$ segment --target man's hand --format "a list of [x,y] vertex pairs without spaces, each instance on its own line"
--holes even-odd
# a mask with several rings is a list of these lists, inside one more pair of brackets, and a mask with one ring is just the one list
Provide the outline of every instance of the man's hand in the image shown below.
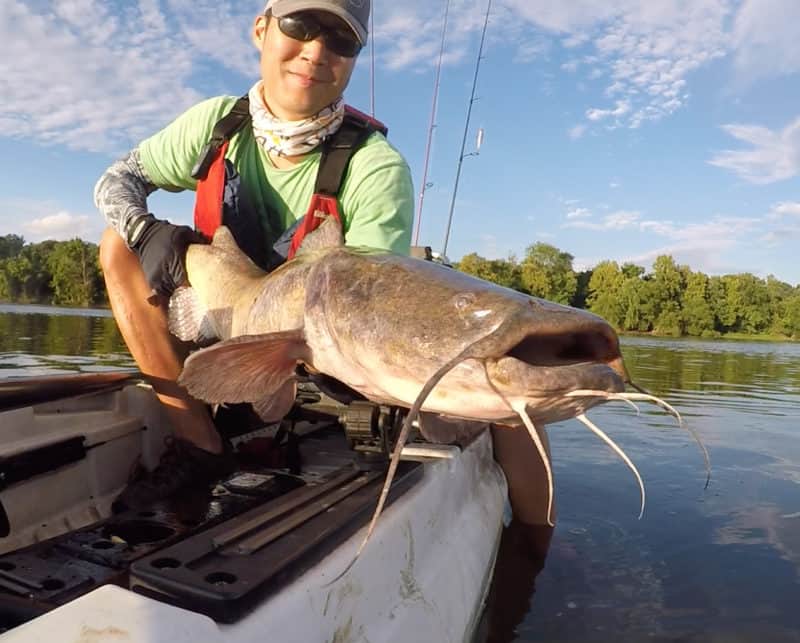
[[185,268],[185,256],[188,245],[195,243],[204,243],[203,237],[188,226],[179,226],[157,219],[152,215],[148,215],[144,228],[130,249],[138,255],[148,283],[155,293],[169,298],[176,288],[188,281]]

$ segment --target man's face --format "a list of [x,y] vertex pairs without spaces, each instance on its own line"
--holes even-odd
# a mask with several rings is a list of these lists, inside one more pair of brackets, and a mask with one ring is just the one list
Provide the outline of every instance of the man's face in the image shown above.
[[[271,112],[277,117],[284,120],[299,120],[312,116],[341,96],[349,81],[356,59],[337,55],[327,48],[322,37],[306,42],[288,37],[280,31],[277,18],[260,16],[255,21],[253,32],[253,42],[261,51],[260,69],[263,82],[265,100]],[[324,26],[347,27],[337,16],[324,12],[310,12]]]

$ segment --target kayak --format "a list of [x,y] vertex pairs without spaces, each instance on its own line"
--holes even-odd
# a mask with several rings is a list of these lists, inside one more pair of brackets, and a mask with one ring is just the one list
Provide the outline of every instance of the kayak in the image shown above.
[[113,502],[138,468],[153,469],[170,434],[167,418],[151,389],[137,372],[116,372],[0,381],[0,624],[3,641],[31,643],[35,641],[237,642],[470,641],[480,621],[498,548],[507,493],[505,478],[494,460],[489,431],[475,432],[459,444],[437,445],[415,440],[406,445],[387,506],[368,544],[351,567],[384,480],[387,453],[404,411],[359,401],[343,405],[306,383],[290,416],[276,426],[235,420],[229,433],[240,466],[233,474],[211,486],[133,510],[114,511]]

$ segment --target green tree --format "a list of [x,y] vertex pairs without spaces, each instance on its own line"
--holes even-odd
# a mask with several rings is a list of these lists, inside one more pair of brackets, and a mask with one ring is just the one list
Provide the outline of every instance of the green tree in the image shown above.
[[751,334],[758,334],[766,332],[772,324],[772,304],[769,291],[765,281],[749,273],[740,274],[739,285],[744,306],[742,320],[742,328],[744,332]]
[[53,303],[57,304],[77,306],[90,306],[99,300],[101,278],[98,266],[98,246],[88,243],[76,238],[70,241],[59,243],[53,247],[52,251],[48,256],[48,267],[52,277],[50,282],[53,290]]
[[654,316],[653,329],[655,333],[674,336],[679,336],[683,334],[683,322],[680,302],[682,293],[685,287],[688,268],[677,266],[672,257],[667,255],[661,255],[654,261],[651,292]]
[[647,316],[647,310],[643,303],[646,298],[646,292],[650,284],[637,277],[626,277],[623,283],[620,293],[621,306],[624,312],[624,315],[621,328],[625,330],[644,332],[649,331],[652,327],[652,318]]
[[621,293],[625,278],[617,263],[613,261],[603,261],[593,269],[588,288],[587,306],[590,311],[602,317],[616,328],[622,328],[625,315]]
[[28,294],[28,286],[33,271],[30,260],[24,254],[4,259],[4,274],[5,288],[11,301],[30,301]]
[[800,338],[800,293],[790,295],[784,302],[784,307],[782,321],[783,332],[788,336],[794,338]]
[[8,272],[8,259],[0,259],[0,301],[13,301],[12,286],[11,278]]
[[725,304],[723,322],[729,331],[755,334],[762,333],[769,328],[771,321],[770,298],[766,283],[748,272],[740,274],[723,276],[722,281],[725,286]]
[[769,275],[766,280],[766,287],[770,301],[770,310],[771,314],[770,331],[775,334],[782,334],[791,336],[784,324],[786,317],[786,303],[795,293],[795,289],[789,284],[781,281],[772,275]]
[[513,256],[506,260],[499,259],[495,260],[486,259],[474,253],[467,254],[456,264],[456,268],[461,271],[505,287],[521,290],[520,273],[519,266]]
[[621,271],[626,278],[631,278],[640,279],[646,272],[644,268],[629,262],[625,262],[621,267]]
[[576,274],[576,291],[570,303],[571,306],[578,308],[587,308],[587,301],[589,294],[589,285],[593,274],[593,270],[585,270]]
[[573,256],[541,241],[527,248],[525,257],[521,263],[521,282],[523,289],[533,295],[559,303],[568,304],[575,294],[577,286],[577,278],[572,266]]
[[24,245],[24,240],[21,236],[13,234],[2,236],[0,236],[0,259],[4,259],[16,256],[21,252]]
[[694,336],[713,335],[715,323],[714,313],[709,303],[709,281],[708,276],[702,273],[690,272],[686,282],[686,288],[682,294],[681,304],[686,334]]
[[708,302],[715,319],[714,329],[722,334],[727,331],[729,326],[728,321],[730,316],[728,311],[727,298],[727,290],[723,276],[709,276],[707,289],[708,293]]

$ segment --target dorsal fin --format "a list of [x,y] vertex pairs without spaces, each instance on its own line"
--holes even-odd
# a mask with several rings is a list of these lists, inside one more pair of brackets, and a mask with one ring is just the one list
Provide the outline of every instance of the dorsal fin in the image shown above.
[[334,216],[321,213],[318,214],[325,217],[324,221],[314,230],[306,235],[297,251],[296,256],[316,251],[340,246],[344,245],[342,229],[341,224]]
[[188,247],[186,258],[187,272],[191,275],[197,270],[216,261],[216,270],[220,270],[223,266],[232,273],[251,277],[260,277],[267,274],[259,267],[241,250],[231,232],[226,226],[219,226],[216,230],[211,244],[193,244]]

